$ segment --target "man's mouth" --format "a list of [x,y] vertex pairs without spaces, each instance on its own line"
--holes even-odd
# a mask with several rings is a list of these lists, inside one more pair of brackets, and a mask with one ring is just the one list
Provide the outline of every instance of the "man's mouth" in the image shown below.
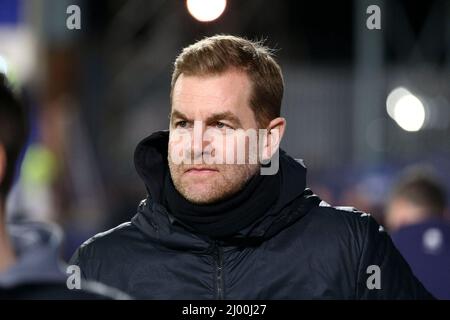
[[218,170],[213,168],[200,166],[198,167],[192,167],[186,170],[185,171],[186,174],[192,174],[203,175],[212,174],[218,172]]

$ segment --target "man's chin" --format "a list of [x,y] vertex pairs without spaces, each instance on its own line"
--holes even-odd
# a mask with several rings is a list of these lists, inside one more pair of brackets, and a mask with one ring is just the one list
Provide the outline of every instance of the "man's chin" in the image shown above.
[[211,204],[215,202],[222,200],[220,199],[220,195],[215,195],[211,194],[211,187],[205,186],[189,186],[184,190],[186,190],[182,195],[190,202],[196,204]]
[[193,204],[198,205],[208,205],[213,204],[221,200],[213,198],[211,198],[200,195],[197,195],[193,196],[189,196],[189,198],[186,198],[187,200]]

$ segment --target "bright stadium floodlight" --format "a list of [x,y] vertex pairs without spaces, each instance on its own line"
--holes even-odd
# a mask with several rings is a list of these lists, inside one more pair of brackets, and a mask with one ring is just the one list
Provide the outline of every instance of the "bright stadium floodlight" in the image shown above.
[[396,122],[403,130],[411,132],[419,131],[424,125],[426,115],[425,108],[421,100],[406,89],[401,87],[395,89],[388,95],[386,103],[387,112],[391,118],[395,120]]
[[199,21],[204,22],[209,22],[217,19],[224,12],[226,5],[226,0],[187,0],[186,2],[188,11],[193,17]]

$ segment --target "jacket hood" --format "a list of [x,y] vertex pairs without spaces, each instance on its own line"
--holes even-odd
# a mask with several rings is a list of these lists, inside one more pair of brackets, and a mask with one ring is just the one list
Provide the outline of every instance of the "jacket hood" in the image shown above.
[[[148,193],[148,198],[139,204],[138,213],[132,221],[143,232],[154,237],[157,231],[159,240],[164,240],[166,245],[178,245],[173,235],[176,221],[161,203],[162,192],[165,175],[168,169],[168,161],[167,163],[169,131],[158,131],[141,141],[135,150],[134,159],[136,170],[144,182]],[[257,243],[271,237],[303,216],[313,207],[318,205],[321,200],[306,188],[306,168],[301,161],[297,161],[280,149],[279,170],[281,177],[280,195],[274,206],[264,215],[256,220],[248,227],[241,231],[228,241],[240,243]],[[200,241],[205,238],[199,235],[187,234],[189,238],[196,237]]]

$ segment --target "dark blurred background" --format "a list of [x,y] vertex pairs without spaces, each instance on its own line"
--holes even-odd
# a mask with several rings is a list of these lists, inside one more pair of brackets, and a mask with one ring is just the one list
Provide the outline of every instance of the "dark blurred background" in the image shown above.
[[[450,1],[439,0],[421,1],[297,1],[227,0],[224,12],[214,21],[200,22],[189,13],[185,1],[165,0],[107,0],[97,1],[39,0],[0,0],[0,68],[23,95],[29,109],[33,129],[23,163],[21,178],[10,198],[10,215],[21,214],[59,223],[66,231],[66,258],[83,241],[94,234],[128,220],[134,215],[139,201],[146,196],[145,188],[134,170],[133,151],[139,141],[154,131],[168,128],[170,78],[174,59],[183,47],[209,35],[228,33],[266,41],[267,46],[274,48],[284,73],[286,87],[282,111],[288,122],[283,148],[294,157],[304,159],[309,171],[309,186],[326,201],[333,205],[350,205],[372,214],[382,223],[384,209],[394,181],[404,169],[413,165],[424,167],[444,185],[450,198],[450,17]],[[378,5],[381,10],[381,29],[369,30],[366,25],[368,5]],[[81,30],[67,29],[67,8],[73,3],[81,9]]]

